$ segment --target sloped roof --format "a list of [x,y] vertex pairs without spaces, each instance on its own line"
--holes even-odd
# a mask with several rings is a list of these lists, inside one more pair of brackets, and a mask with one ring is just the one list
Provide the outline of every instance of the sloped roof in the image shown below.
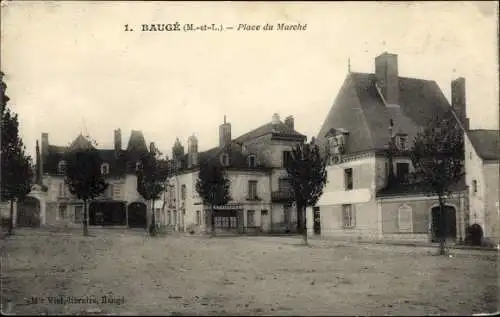
[[271,122],[265,124],[238,137],[234,140],[235,142],[242,143],[259,137],[264,135],[271,134],[278,136],[292,137],[297,138],[305,138],[305,136],[301,134],[294,129],[287,125],[280,120],[278,124],[274,124]]
[[[140,156],[148,151],[144,137],[141,131],[132,131],[127,150],[121,150],[117,151],[113,149],[95,149],[97,150],[102,161],[110,165],[110,171],[109,176],[115,176],[122,175],[127,172],[131,172],[135,173],[135,165]],[[93,147],[90,141],[81,134],[68,146],[62,146],[48,145],[47,155],[43,159],[43,167],[44,173],[58,173],[58,165],[61,160],[63,160],[65,152],[71,149],[80,148],[86,148],[89,146]]]
[[344,82],[323,124],[317,137],[317,142],[323,149],[326,143],[325,135],[332,128],[336,129],[343,128],[349,132],[349,141],[347,145],[347,151],[352,153],[370,150],[378,150],[386,148],[389,138],[389,124],[391,118],[394,122],[395,132],[404,132],[412,139],[420,129],[435,116],[440,115],[450,108],[449,103],[435,81],[402,77],[399,77],[399,107],[387,107],[376,88],[376,74],[362,73],[349,73]]
[[142,131],[136,130],[132,130],[131,133],[128,143],[127,147],[127,151],[132,152],[141,152],[148,151],[148,148],[144,137]]
[[469,130],[467,133],[469,139],[478,155],[484,160],[500,160],[500,131],[498,130],[476,129],[478,130]]

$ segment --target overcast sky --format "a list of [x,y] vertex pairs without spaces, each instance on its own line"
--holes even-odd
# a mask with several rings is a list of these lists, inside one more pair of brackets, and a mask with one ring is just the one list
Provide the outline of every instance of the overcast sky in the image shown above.
[[[113,147],[113,129],[121,128],[125,147],[132,129],[143,131],[147,142],[153,141],[169,156],[176,136],[186,145],[188,136],[194,133],[199,139],[199,150],[211,148],[218,143],[218,127],[226,113],[234,137],[270,121],[275,111],[283,118],[293,114],[297,130],[311,137],[317,134],[347,73],[347,61],[350,56],[352,72],[374,72],[374,57],[385,51],[398,54],[400,76],[435,80],[450,101],[450,80],[463,76],[467,81],[468,114],[473,128],[499,128],[497,14],[497,2],[483,3],[426,2],[418,3],[333,2],[299,3],[235,3],[97,2],[20,2],[7,3],[1,12],[1,68],[5,72],[11,108],[20,115],[22,136],[31,154],[42,132],[48,132],[50,144],[66,145],[85,129],[102,147]],[[213,32],[139,32],[141,23],[187,23],[246,24],[307,23],[307,31]],[[123,32],[126,22],[134,28],[134,32]]]

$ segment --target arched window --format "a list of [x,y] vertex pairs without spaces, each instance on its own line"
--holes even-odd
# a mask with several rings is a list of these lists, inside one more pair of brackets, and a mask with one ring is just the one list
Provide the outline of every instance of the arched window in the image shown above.
[[65,174],[66,168],[66,162],[63,160],[59,162],[58,167],[58,173],[61,174]]
[[102,175],[106,175],[109,174],[110,170],[110,167],[108,163],[103,163],[101,166],[101,173]]

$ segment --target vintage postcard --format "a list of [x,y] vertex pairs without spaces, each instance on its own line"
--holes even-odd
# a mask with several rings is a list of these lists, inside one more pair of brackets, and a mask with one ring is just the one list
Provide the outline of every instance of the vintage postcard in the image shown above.
[[0,206],[1,226],[1,312],[7,315],[325,315],[487,315],[499,312],[498,253],[500,249],[498,3],[494,1],[472,2],[349,2],[39,1],[1,0],[1,139]]

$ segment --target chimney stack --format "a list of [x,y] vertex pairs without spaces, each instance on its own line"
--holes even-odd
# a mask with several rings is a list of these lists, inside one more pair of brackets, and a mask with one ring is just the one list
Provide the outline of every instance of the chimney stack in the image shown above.
[[466,107],[466,85],[465,78],[459,77],[451,82],[451,101],[452,107],[463,124],[465,129],[468,130],[469,128],[469,119],[467,118]]
[[49,144],[48,133],[42,133],[41,136],[41,151],[42,157],[46,157],[48,154],[48,148]]
[[290,115],[291,116],[286,117],[285,119],[285,123],[289,128],[293,130],[294,128],[294,117]]
[[386,103],[386,104],[391,105],[399,105],[399,83],[398,66],[397,55],[385,52],[375,58],[375,73],[378,87],[379,86]]
[[121,129],[118,129],[114,130],[114,148],[116,152],[117,152],[121,151],[122,147]]
[[219,143],[220,147],[223,147],[227,145],[231,142],[231,124],[227,122],[226,121],[226,116],[224,116],[224,122],[219,128]]
[[280,123],[280,118],[278,113],[274,113],[272,117],[272,124],[276,125]]
[[188,167],[196,166],[198,163],[198,143],[197,139],[194,134],[188,138]]

